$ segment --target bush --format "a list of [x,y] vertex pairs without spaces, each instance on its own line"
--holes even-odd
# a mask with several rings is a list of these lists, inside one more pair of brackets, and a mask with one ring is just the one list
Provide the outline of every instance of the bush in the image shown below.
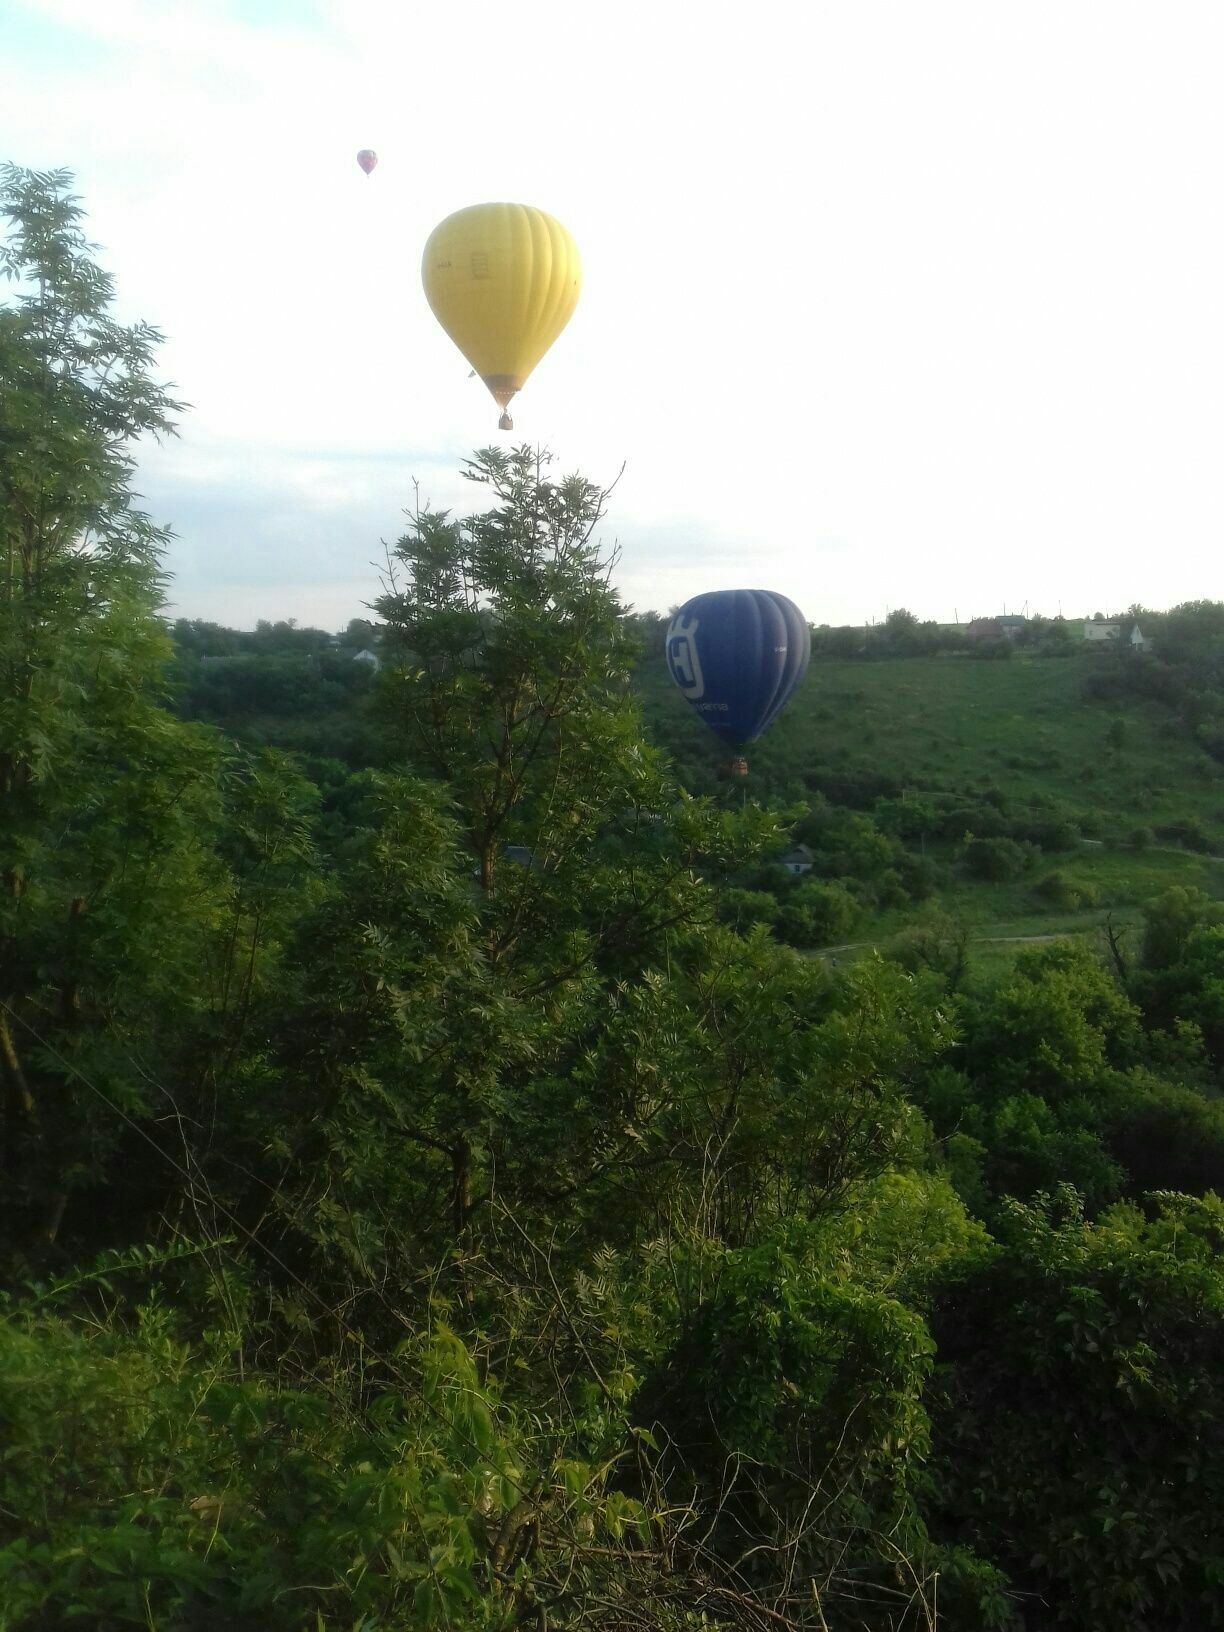
[[756,925],[772,925],[777,921],[781,908],[776,897],[767,891],[731,887],[723,890],[719,902],[719,915],[722,920],[738,929],[744,930]]
[[916,902],[928,901],[935,893],[940,880],[940,869],[934,861],[924,856],[915,856],[909,853],[904,853],[897,859],[896,870],[910,899]]
[[941,812],[938,830],[941,836],[953,842],[962,840],[968,832],[982,838],[1007,837],[1012,836],[1012,822],[996,804],[985,798],[971,802],[963,795],[962,802]]
[[895,937],[886,948],[885,955],[911,974],[929,971],[939,975],[953,992],[962,984],[968,967],[969,932],[964,926],[942,915],[936,915],[926,922],[908,928]]
[[[0,1624],[13,1628],[225,1627],[233,1632],[297,1632],[318,1627],[446,1625],[469,1632],[493,1624],[482,1612],[498,1598],[492,1549],[479,1544],[479,1524],[494,1537],[526,1474],[523,1447],[504,1438],[500,1409],[462,1344],[443,1330],[403,1349],[410,1384],[372,1399],[363,1418],[344,1411],[329,1393],[259,1375],[224,1345],[196,1353],[179,1340],[163,1310],[143,1309],[133,1333],[104,1332],[49,1318],[0,1320],[0,1416],[6,1453],[0,1468]],[[378,1567],[354,1569],[359,1556]]]
[[1041,903],[1063,910],[1075,911],[1095,905],[1098,899],[1097,891],[1089,884],[1074,880],[1061,871],[1056,871],[1047,875],[1034,885],[1033,894]]
[[795,947],[809,949],[836,942],[852,931],[860,916],[861,906],[845,888],[837,884],[808,881],[796,888],[780,910],[776,929],[781,938]]
[[1082,1224],[1071,1197],[1041,1209],[1008,1204],[1000,1223],[1001,1243],[946,1273],[930,1319],[937,1345],[938,1385],[930,1397],[935,1450],[933,1527],[1006,1569],[1017,1592],[1041,1609],[1030,1626],[1074,1632],[1117,1632],[1121,1628],[1224,1629],[1224,1534],[1218,1521],[1224,1498],[1224,1214],[1221,1202],[1166,1195],[1150,1224],[1131,1207],[1116,1207],[1095,1226]]
[[1080,840],[1080,829],[1071,821],[1064,819],[1055,819],[1047,821],[1035,821],[1017,834],[1035,844],[1045,852],[1067,852],[1076,848]]
[[1007,1626],[1008,1608],[999,1571],[964,1548],[944,1553],[930,1548],[919,1522],[913,1488],[921,1479],[928,1432],[921,1391],[930,1365],[931,1347],[922,1318],[887,1293],[855,1287],[827,1276],[800,1250],[770,1242],[721,1254],[713,1292],[696,1311],[685,1336],[654,1371],[635,1403],[635,1416],[682,1456],[675,1495],[691,1503],[691,1476],[717,1516],[711,1538],[716,1549],[766,1556],[777,1547],[796,1550],[813,1578],[837,1581],[837,1596],[846,1611],[838,1626],[900,1625],[875,1619],[872,1608],[891,1587],[896,1565],[883,1571],[865,1514],[888,1513],[889,1551],[940,1569],[939,1606],[945,1609],[944,1568],[953,1582],[948,1598],[973,1632]]
[[1193,1088],[1160,1080],[1142,1072],[1120,1080],[1106,1107],[1107,1122],[1105,1135],[1109,1150],[1127,1173],[1132,1194],[1158,1189],[1175,1189],[1189,1194],[1224,1193],[1224,1100],[1206,1097]]
[[899,871],[891,867],[880,875],[876,883],[875,891],[877,904],[882,910],[907,905],[911,898]]
[[1157,838],[1198,853],[1210,853],[1213,847],[1212,841],[1197,820],[1187,819],[1157,826],[1154,831]]
[[996,882],[1006,881],[1018,877],[1033,863],[1033,848],[1006,838],[976,838],[969,841],[964,852],[966,865],[971,877]]
[[1008,638],[995,640],[985,639],[976,642],[969,650],[969,655],[975,658],[989,660],[1010,660],[1014,655],[1013,644]]
[[809,772],[804,779],[807,786],[820,793],[832,804],[863,811],[870,810],[877,800],[885,798],[899,798],[905,789],[899,776],[870,767],[852,765],[840,770],[825,768]]
[[[143,1308],[129,1333],[45,1317],[0,1319],[0,1627],[17,1630],[157,1628],[159,1632],[347,1632],[356,1627],[477,1632],[526,1622],[536,1580],[549,1600],[574,1587],[579,1538],[597,1538],[610,1559],[623,1532],[640,1541],[645,1513],[637,1500],[607,1487],[607,1471],[546,1448],[534,1422],[517,1423],[462,1342],[442,1326],[401,1344],[393,1373],[369,1391],[361,1411],[351,1410],[332,1386],[262,1375],[225,1339],[196,1350],[181,1341],[163,1310]],[[528,1489],[548,1514],[548,1526],[518,1557],[508,1590],[503,1547]]]

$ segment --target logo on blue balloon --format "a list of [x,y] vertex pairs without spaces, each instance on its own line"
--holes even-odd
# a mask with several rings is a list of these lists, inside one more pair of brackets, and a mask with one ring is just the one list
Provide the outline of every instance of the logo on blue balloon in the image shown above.
[[810,654],[810,629],[800,609],[784,595],[762,590],[713,591],[693,598],[680,609],[668,629],[665,651],[669,670],[678,689],[714,733],[737,749],[754,740],[769,726],[795,690],[806,671]]
[[673,622],[668,632],[666,650],[667,659],[673,679],[683,695],[691,701],[700,700],[705,690],[699,651],[696,644],[699,623],[697,619],[686,620],[679,615]]

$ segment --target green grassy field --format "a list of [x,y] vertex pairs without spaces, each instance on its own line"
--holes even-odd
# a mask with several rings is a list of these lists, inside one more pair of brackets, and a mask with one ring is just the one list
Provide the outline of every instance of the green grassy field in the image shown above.
[[[1167,710],[1156,704],[1105,705],[1084,699],[1083,688],[1095,660],[1084,657],[985,662],[941,657],[874,662],[824,661],[813,664],[799,691],[770,731],[751,751],[752,786],[776,790],[818,768],[859,768],[887,773],[912,790],[980,791],[996,787],[1007,799],[1051,798],[1073,809],[1101,839],[1122,839],[1134,829],[1192,818],[1200,821],[1224,851],[1224,769],[1174,727]],[[664,674],[647,669],[641,679],[648,720],[685,761],[717,760],[718,750]],[[1122,746],[1109,746],[1113,723],[1121,722]]]
[[[996,662],[935,658],[866,663],[824,661],[813,665],[800,691],[754,756],[763,769],[808,763],[874,765],[918,786],[947,790],[997,788],[1006,796],[1025,801],[1044,794],[1099,822],[1101,838],[1121,837],[1137,826],[1152,826],[1193,817],[1224,838],[1224,769],[1172,728],[1168,713],[1158,705],[1106,706],[1083,699],[1083,683],[1093,666],[1093,658],[1017,659]],[[1110,726],[1122,721],[1122,746],[1109,747]]]
[[[1159,704],[1108,705],[1084,698],[1084,684],[1097,660],[1084,654],[1060,659],[1023,658],[995,661],[940,657],[872,662],[814,661],[799,692],[764,740],[752,747],[750,789],[775,798],[810,796],[809,790],[864,776],[892,780],[892,796],[954,794],[970,799],[996,798],[1012,809],[1049,805],[1075,823],[1087,840],[1068,852],[1041,854],[1030,871],[1003,884],[966,878],[953,845],[932,843],[925,850],[944,870],[937,902],[880,912],[864,920],[847,939],[879,945],[936,907],[965,925],[974,938],[976,965],[1004,967],[1024,943],[1001,937],[1066,933],[1097,936],[1106,918],[1135,932],[1143,903],[1170,886],[1184,884],[1224,898],[1224,861],[1155,839],[1144,849],[1130,843],[1134,831],[1190,821],[1199,825],[1214,856],[1224,855],[1224,769],[1196,745]],[[647,719],[684,769],[715,762],[719,752],[662,674],[642,677]],[[1091,910],[1069,912],[1043,903],[1034,888],[1052,871],[1087,892]]]

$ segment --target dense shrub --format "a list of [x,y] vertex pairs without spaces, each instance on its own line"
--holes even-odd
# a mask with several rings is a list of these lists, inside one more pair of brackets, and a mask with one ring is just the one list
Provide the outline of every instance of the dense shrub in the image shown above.
[[1083,1632],[1224,1628],[1224,1536],[1218,1518],[1224,1498],[1224,1206],[1168,1196],[1150,1224],[1131,1207],[1118,1208],[1094,1226],[1083,1224],[1065,1198],[1050,1212],[1010,1204],[1000,1224],[1000,1243],[949,1269],[930,1317],[940,1359],[930,1397],[936,1455],[935,1528],[1001,1564],[1012,1579],[1025,1626]]
[[719,903],[719,914],[723,921],[741,929],[763,924],[770,925],[777,921],[781,909],[777,897],[769,891],[730,887],[721,892]]
[[813,948],[835,942],[851,932],[860,917],[861,907],[849,891],[839,884],[806,881],[795,889],[782,905],[777,921],[777,930],[782,939],[796,947]]
[[960,803],[942,813],[939,826],[941,836],[950,841],[959,842],[968,834],[987,839],[1008,836],[1011,830],[1011,822],[995,804],[986,801],[971,803]]
[[952,991],[956,991],[965,978],[969,967],[969,932],[963,925],[942,914],[934,914],[924,921],[903,931],[889,942],[886,949],[886,956],[911,973],[929,972],[940,976]]
[[1137,1195],[1154,1189],[1172,1189],[1199,1196],[1211,1191],[1224,1196],[1224,1099],[1207,1097],[1196,1088],[1163,1080],[1144,1070],[1121,1077],[1102,1108],[1103,1137],[1110,1153],[1127,1176],[1129,1190]]
[[1213,846],[1213,841],[1196,819],[1184,819],[1178,821],[1162,824],[1155,827],[1155,836],[1159,839],[1199,853],[1209,853]]
[[1019,876],[1032,865],[1033,852],[1031,847],[1006,838],[974,838],[965,845],[964,853],[966,866],[972,877],[995,882],[1010,880]]
[[1040,879],[1033,887],[1033,894],[1042,904],[1062,910],[1077,910],[1094,905],[1098,898],[1097,892],[1091,885],[1071,878],[1063,872],[1055,871]]
[[1052,818],[1047,820],[1035,819],[1015,822],[1013,829],[1013,837],[1031,842],[1043,850],[1053,852],[1066,852],[1076,848],[1080,840],[1080,828],[1068,819]]
[[869,811],[878,799],[900,797],[903,791],[903,783],[897,775],[872,767],[848,766],[844,768],[828,767],[814,770],[806,774],[805,781],[808,787],[819,793],[832,805],[844,806],[854,810]]
[[[180,1339],[167,1312],[154,1302],[142,1309],[133,1332],[103,1331],[45,1317],[0,1321],[0,1621],[12,1628],[225,1628],[229,1632],[315,1632],[361,1625],[482,1632],[530,1614],[538,1582],[555,1592],[555,1566],[571,1574],[580,1532],[607,1548],[643,1515],[638,1503],[606,1488],[606,1472],[539,1450],[485,1383],[464,1345],[444,1328],[402,1346],[397,1364],[362,1412],[347,1411],[324,1386],[303,1387],[245,1365],[232,1336],[196,1348]],[[549,1505],[550,1523],[526,1548],[505,1551],[528,1489]]]

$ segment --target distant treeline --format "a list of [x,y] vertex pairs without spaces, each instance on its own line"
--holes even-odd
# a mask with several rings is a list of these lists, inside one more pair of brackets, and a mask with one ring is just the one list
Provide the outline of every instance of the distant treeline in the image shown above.
[[[943,655],[960,655],[988,659],[1030,656],[1109,655],[1109,646],[1086,646],[1081,633],[1086,621],[1117,623],[1127,637],[1137,623],[1151,650],[1164,659],[1174,661],[1224,638],[1224,604],[1201,600],[1160,613],[1134,604],[1122,612],[1082,619],[1033,615],[1009,633],[990,630],[993,618],[950,624],[920,619],[905,607],[892,610],[881,624],[858,625],[812,625],[812,659],[852,659],[875,660]],[[648,653],[662,657],[669,618],[654,612],[642,612],[630,616]]]

